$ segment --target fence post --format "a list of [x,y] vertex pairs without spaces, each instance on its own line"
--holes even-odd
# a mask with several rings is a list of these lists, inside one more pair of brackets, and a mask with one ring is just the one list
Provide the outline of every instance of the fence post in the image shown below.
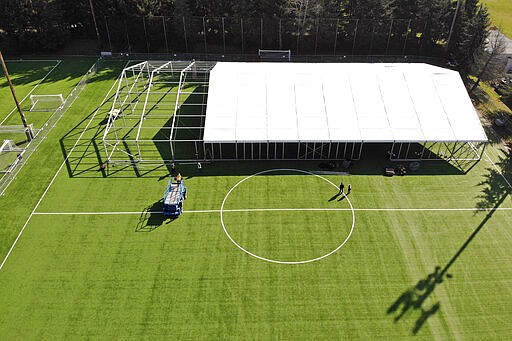
[[392,30],[393,22],[394,24],[394,19],[391,19],[388,35],[387,43],[386,48],[386,53],[384,54],[388,55],[389,46],[390,40]]
[[371,56],[373,48],[373,44],[375,29],[375,20],[372,20],[372,33],[370,41],[369,53]]
[[339,32],[339,19],[336,19],[336,28],[335,39],[334,44],[333,55],[336,55],[337,39]]
[[408,37],[411,21],[411,19],[409,19],[407,28],[404,42],[402,53],[402,55],[405,55],[405,51]]
[[149,55],[150,51],[149,48],[149,44],[147,34],[146,26],[145,22],[145,18],[146,17],[142,16],[143,26],[145,39],[146,43],[147,52]]
[[314,54],[317,55],[317,44],[319,29],[319,20],[317,16],[316,21],[316,28],[315,43]]
[[244,39],[243,22],[243,18],[240,18],[241,32],[241,53],[244,54]]
[[165,18],[165,16],[162,16],[162,20],[164,36],[166,46],[166,50],[169,55],[170,52],[168,44],[166,29]]
[[187,39],[186,22],[185,16],[182,17],[184,34],[185,45],[185,49],[187,53],[189,52]]
[[108,21],[107,16],[104,16],[106,29],[107,35],[108,40],[111,53],[113,50],[111,40],[108,24]]
[[300,36],[300,17],[297,22],[297,44],[296,53],[298,56],[299,52]]
[[356,42],[357,33],[358,27],[359,19],[356,19],[356,23],[354,31],[353,45],[352,48],[352,55],[354,55],[355,46]]
[[130,42],[128,29],[127,25],[126,20],[124,20],[124,24],[125,28],[126,36],[128,47],[128,52],[131,53],[131,46]]
[[260,20],[260,49],[263,49],[263,23],[264,25],[263,21],[263,17],[261,17]]
[[279,22],[279,49],[282,49],[282,20],[280,17]]
[[203,28],[203,32],[204,48],[205,54],[207,54],[207,47],[206,30],[205,18],[203,15],[202,20]]
[[222,19],[222,30],[223,46],[223,50],[224,54],[226,54],[225,33],[225,17],[220,18]]

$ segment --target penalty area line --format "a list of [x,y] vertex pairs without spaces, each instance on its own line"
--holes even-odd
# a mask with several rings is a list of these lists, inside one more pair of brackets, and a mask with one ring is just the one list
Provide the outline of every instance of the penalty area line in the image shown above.
[[[355,208],[354,211],[434,211],[512,211],[512,208]],[[103,212],[34,212],[33,215],[130,215],[153,214],[162,214],[162,211],[105,211]],[[252,209],[229,209],[223,210],[223,212],[257,212],[280,211],[350,211],[350,208],[256,208]],[[197,213],[219,213],[222,211],[217,209],[215,210],[184,210],[182,214]]]

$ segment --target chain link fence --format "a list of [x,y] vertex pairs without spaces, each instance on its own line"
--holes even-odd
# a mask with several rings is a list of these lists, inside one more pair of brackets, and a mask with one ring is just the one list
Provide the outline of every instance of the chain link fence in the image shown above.
[[445,39],[448,33],[441,24],[432,23],[430,19],[362,19],[310,18],[302,20],[271,18],[195,17],[174,17],[158,16],[144,17],[136,16],[129,18],[103,16],[97,21],[100,38],[100,49],[119,53],[157,53],[168,54],[177,53],[233,55],[255,54],[260,49],[290,49],[294,55],[417,55],[442,56],[444,52],[441,45],[436,43]]
[[50,131],[55,127],[64,114],[72,105],[76,100],[84,89],[86,85],[90,80],[95,75],[102,64],[104,58],[99,58],[91,67],[66,98],[64,102],[60,107],[56,109],[50,117],[41,128],[35,131],[35,137],[28,143],[20,154],[8,173],[4,174],[0,179],[0,196],[3,195],[8,186],[10,185],[29,158],[37,149],[43,140],[45,140]]

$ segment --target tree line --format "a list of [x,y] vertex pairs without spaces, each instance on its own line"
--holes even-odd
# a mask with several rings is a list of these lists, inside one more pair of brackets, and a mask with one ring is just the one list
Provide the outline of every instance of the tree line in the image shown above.
[[10,53],[27,53],[41,51],[56,51],[73,39],[93,39],[96,43],[95,50],[112,50],[116,52],[167,53],[195,53],[254,54],[259,49],[291,49],[293,54],[342,55],[416,55],[448,57],[461,68],[469,67],[484,44],[489,24],[488,11],[475,0],[1,0],[0,5],[0,46]]

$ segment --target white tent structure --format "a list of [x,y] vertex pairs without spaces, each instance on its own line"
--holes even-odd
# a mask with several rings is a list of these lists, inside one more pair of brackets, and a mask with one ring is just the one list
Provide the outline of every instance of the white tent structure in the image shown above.
[[[224,158],[224,154],[232,155],[233,148],[237,159],[323,159],[344,158],[359,159],[364,143],[390,143],[390,156],[395,159],[411,159],[440,158],[427,155],[426,150],[437,144],[446,158],[479,158],[478,145],[488,141],[459,74],[455,71],[425,64],[404,63],[396,64],[335,63],[217,63],[210,73],[209,89],[203,141],[212,153],[209,158]],[[411,150],[411,144],[423,144],[420,149]]]
[[103,139],[107,161],[159,163],[163,162],[209,160],[307,160],[360,159],[365,145],[383,145],[392,160],[480,160],[487,138],[459,74],[455,71],[422,63],[305,63],[170,61],[147,61],[127,67],[123,72],[106,123]]

